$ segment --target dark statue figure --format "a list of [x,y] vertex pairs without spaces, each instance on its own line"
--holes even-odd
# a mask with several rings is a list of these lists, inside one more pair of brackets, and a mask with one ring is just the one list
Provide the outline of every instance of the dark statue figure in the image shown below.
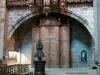
[[41,59],[41,58],[45,56],[42,50],[43,50],[43,44],[41,40],[39,40],[37,44],[37,51],[35,55],[36,58],[37,56],[40,61]]
[[34,75],[45,75],[45,67],[46,61],[42,61],[42,57],[44,57],[43,48],[43,44],[41,40],[39,40],[37,44],[37,51],[35,55],[35,57],[38,57],[38,60],[36,61],[34,61],[35,69],[34,68],[35,72],[34,70]]

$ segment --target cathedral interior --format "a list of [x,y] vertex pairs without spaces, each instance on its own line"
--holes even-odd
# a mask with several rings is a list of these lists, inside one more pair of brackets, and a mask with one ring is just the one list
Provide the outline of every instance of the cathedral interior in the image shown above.
[[[30,64],[31,64],[34,59],[35,58],[33,58],[36,52],[36,44],[40,37],[42,39],[43,45],[43,50],[46,56],[45,60],[46,59],[48,59],[47,62],[47,67],[60,67],[58,66],[65,67],[83,67],[90,63],[92,64],[92,37],[91,35],[85,27],[78,21],[73,18],[69,17],[70,16],[65,16],[58,13],[51,13],[47,16],[43,15],[37,16],[34,18],[33,17],[29,19],[21,25],[18,28],[13,35],[9,42],[13,42],[9,44],[9,50],[14,50],[15,47],[15,51],[21,52],[22,53],[21,56],[19,63]],[[86,58],[82,58],[82,51],[84,54],[83,50],[84,52],[85,50]],[[82,63],[81,59],[84,59],[84,61],[82,61],[87,63]],[[59,23],[59,19],[60,17],[61,21]],[[42,22],[38,22],[40,21],[40,17]],[[57,26],[60,24],[62,26]],[[38,21],[37,19],[38,17]],[[60,50],[60,54],[59,52]],[[28,55],[27,53],[28,51]],[[60,61],[60,65],[59,63]]]
[[4,26],[4,30],[5,31],[0,34],[4,34],[2,40],[1,45],[3,45],[3,48],[0,45],[0,49],[3,49],[0,54],[0,63],[9,65],[22,64],[31,65],[31,68],[34,68],[34,63],[32,62],[38,59],[35,56],[37,49],[37,43],[40,38],[43,44],[43,52],[45,56],[43,58],[46,62],[45,68],[88,68],[92,66],[95,67],[98,57],[97,52],[95,47],[96,43],[96,36],[94,35],[95,31],[94,18],[94,11],[93,0],[5,0],[5,5],[4,12],[7,12],[2,14],[6,15],[5,16]]

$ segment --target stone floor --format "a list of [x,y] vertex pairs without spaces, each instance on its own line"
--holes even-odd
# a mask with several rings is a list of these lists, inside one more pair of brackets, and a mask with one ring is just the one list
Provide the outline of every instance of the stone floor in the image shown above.
[[[97,70],[95,70],[87,68],[46,68],[45,73],[46,71],[46,75],[100,75],[100,74],[97,74]],[[32,69],[30,70],[34,72],[34,69]]]

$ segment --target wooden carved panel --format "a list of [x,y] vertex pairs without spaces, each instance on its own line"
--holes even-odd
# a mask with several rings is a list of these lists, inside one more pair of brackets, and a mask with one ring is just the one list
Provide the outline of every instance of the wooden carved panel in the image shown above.
[[57,40],[50,40],[49,44],[50,42],[50,48],[51,46],[50,51],[50,66],[53,67],[59,67],[59,41]]
[[61,32],[61,49],[62,47],[61,52],[62,52],[61,57],[61,67],[70,67],[70,62],[69,64],[70,58],[70,32],[69,27],[62,27]]
[[46,63],[47,67],[59,67],[58,60],[59,62],[59,56],[58,58],[59,52],[59,50],[58,43],[59,45],[58,40],[58,27],[42,27],[41,30],[41,38],[43,42],[44,47],[43,45],[44,50],[43,48],[43,50],[46,57],[45,58],[47,62],[47,65]]
[[[43,50],[45,57],[44,56],[43,60],[46,60],[46,67],[69,67],[70,65],[69,60],[70,62],[70,28],[68,27],[61,27],[59,30],[59,27],[42,27],[38,29],[33,29],[32,33],[33,35],[32,34],[33,42],[33,55],[35,55],[36,51],[36,45],[39,38],[39,36],[42,41],[43,43]],[[39,32],[40,29],[40,33]],[[40,36],[38,35],[40,34]]]

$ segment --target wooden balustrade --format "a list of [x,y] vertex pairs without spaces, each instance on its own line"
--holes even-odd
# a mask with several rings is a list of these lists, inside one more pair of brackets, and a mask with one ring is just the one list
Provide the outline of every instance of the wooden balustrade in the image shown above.
[[0,64],[0,75],[33,75],[33,73],[30,73],[29,70],[29,65],[27,64],[22,64],[10,65],[4,64]]

